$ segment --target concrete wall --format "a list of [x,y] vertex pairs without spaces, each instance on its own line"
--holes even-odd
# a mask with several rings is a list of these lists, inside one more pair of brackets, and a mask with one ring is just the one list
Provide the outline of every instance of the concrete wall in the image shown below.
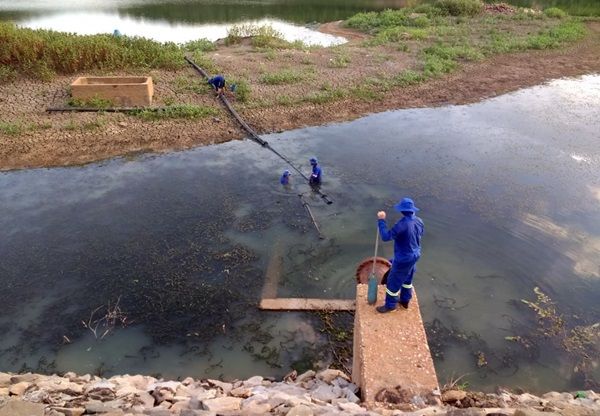
[[71,85],[71,93],[73,98],[84,100],[88,100],[96,98],[110,100],[117,107],[147,106],[151,105],[154,92],[152,77],[78,77]]

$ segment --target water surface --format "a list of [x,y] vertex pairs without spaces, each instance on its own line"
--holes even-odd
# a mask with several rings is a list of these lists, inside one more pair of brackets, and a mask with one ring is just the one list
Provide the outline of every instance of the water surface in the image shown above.
[[[440,379],[465,374],[472,388],[489,390],[498,384],[535,390],[575,390],[586,386],[585,378],[599,380],[597,364],[583,375],[576,367],[580,357],[566,352],[552,339],[526,347],[505,337],[525,337],[538,331],[536,316],[521,300],[535,300],[535,286],[551,297],[570,328],[600,322],[600,155],[598,144],[600,125],[600,76],[562,80],[471,105],[385,112],[350,122],[292,131],[264,137],[275,147],[308,169],[308,158],[316,154],[324,166],[325,188],[335,203],[327,207],[301,183],[286,191],[277,184],[285,165],[270,152],[247,140],[175,153],[114,160],[82,167],[26,170],[0,174],[0,254],[1,316],[0,370],[74,371],[100,373],[158,373],[170,377],[187,376],[236,378],[257,374],[281,376],[292,368],[327,365],[329,355],[314,315],[257,311],[266,274],[275,278],[277,295],[348,299],[354,296],[354,267],[372,252],[377,210],[386,209],[391,220],[398,218],[391,207],[402,196],[413,196],[427,227],[415,283]],[[93,322],[117,301],[125,321],[100,340],[83,324]],[[326,238],[320,242],[298,198],[301,192],[309,202]],[[391,244],[382,245],[383,255],[392,256]],[[477,366],[482,354],[488,364]]]
[[[345,19],[359,12],[372,11],[418,5],[425,0],[330,0],[326,1],[308,0],[259,0],[253,1],[237,0],[85,0],[74,2],[59,0],[28,0],[16,2],[8,0],[0,0],[0,20],[12,20],[25,27],[51,29],[82,34],[111,33],[116,29],[125,35],[147,37],[161,41],[183,42],[200,38],[214,40],[225,37],[232,24],[270,24],[280,31],[288,41],[301,40],[309,44],[330,45],[342,43],[343,39],[320,33],[310,29],[315,24]],[[572,14],[600,15],[600,3],[595,0],[509,0],[508,3],[526,7],[544,8],[557,5]]]

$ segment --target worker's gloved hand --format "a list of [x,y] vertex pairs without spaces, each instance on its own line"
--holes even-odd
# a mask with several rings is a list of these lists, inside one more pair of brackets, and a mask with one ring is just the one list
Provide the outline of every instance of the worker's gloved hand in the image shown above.
[[386,219],[386,215],[385,211],[379,211],[377,214],[378,219],[382,219],[384,220]]

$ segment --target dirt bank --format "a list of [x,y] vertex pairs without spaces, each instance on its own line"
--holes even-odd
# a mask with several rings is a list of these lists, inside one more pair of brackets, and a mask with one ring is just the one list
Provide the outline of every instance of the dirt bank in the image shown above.
[[[343,88],[353,82],[391,76],[414,65],[415,56],[386,45],[366,49],[361,42],[365,35],[357,34],[354,40],[344,47],[278,51],[253,49],[243,44],[223,47],[209,54],[222,73],[245,77],[251,85],[253,99],[245,104],[235,104],[245,119],[261,133],[266,133],[353,119],[370,113],[394,109],[470,103],[557,78],[600,72],[600,22],[587,22],[590,33],[584,40],[561,50],[549,50],[500,55],[481,61],[465,63],[453,74],[433,79],[419,85],[393,89],[372,99],[354,95],[325,102],[314,99],[294,102],[294,97]],[[45,113],[46,106],[65,105],[68,85],[74,77],[60,77],[49,83],[26,80],[19,80],[0,86],[0,128],[0,170],[24,168],[74,165],[137,152],[178,150],[242,138],[243,133],[220,107],[212,94],[207,91],[191,68],[178,72],[150,71],[156,82],[156,105],[162,105],[175,102],[219,107],[220,115],[196,120],[169,119],[151,122],[122,114]],[[268,83],[266,75],[280,75],[279,68],[290,68],[300,79],[292,84],[279,85],[277,79]],[[329,24],[325,30],[334,33],[347,30]]]

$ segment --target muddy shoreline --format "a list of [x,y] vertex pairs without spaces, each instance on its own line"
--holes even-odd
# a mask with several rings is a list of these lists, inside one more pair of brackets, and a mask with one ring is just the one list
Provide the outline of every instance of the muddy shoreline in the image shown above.
[[[66,113],[45,113],[46,107],[66,102],[68,85],[75,76],[59,77],[49,83],[22,79],[0,86],[1,121],[17,121],[26,127],[18,134],[0,133],[0,170],[78,165],[114,157],[149,152],[163,152],[180,150],[245,138],[244,133],[218,103],[213,95],[184,86],[175,92],[173,86],[181,79],[191,79],[196,76],[192,68],[174,72],[153,70],[148,73],[156,79],[156,97],[172,95],[182,102],[218,107],[219,115],[196,120],[169,119],[156,122],[148,122],[124,114]],[[273,102],[261,105],[244,105],[234,104],[244,118],[260,133],[270,133],[305,127],[352,120],[371,113],[398,109],[468,104],[563,77],[571,77],[600,72],[600,22],[591,21],[587,23],[589,33],[584,40],[560,50],[532,51],[500,55],[478,62],[465,63],[457,72],[418,85],[394,89],[379,95],[376,100],[349,98],[322,104]],[[224,64],[239,65],[240,60],[264,65],[261,57],[239,47],[219,49],[215,54]],[[353,67],[343,76],[359,78],[365,74],[364,65],[353,60]],[[331,53],[324,48],[308,55],[315,62],[331,60]],[[394,62],[390,67],[390,72],[396,72],[409,64],[405,62]],[[302,51],[286,52],[291,59],[307,59]],[[323,31],[339,34],[343,29],[329,23]],[[341,71],[331,68],[323,76],[333,78]],[[261,96],[261,87],[257,86],[254,94]],[[358,35],[352,42],[359,42],[362,37]],[[289,87],[290,94],[295,94],[294,87]],[[160,97],[156,104],[161,106]]]

